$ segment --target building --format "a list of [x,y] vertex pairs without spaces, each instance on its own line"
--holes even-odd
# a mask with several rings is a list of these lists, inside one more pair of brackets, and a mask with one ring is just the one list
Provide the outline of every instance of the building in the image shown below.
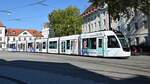
[[95,7],[92,5],[90,5],[82,14],[84,20],[84,24],[82,26],[82,33],[94,32],[97,31],[102,30],[106,29],[104,30],[109,30],[109,20],[107,8],[107,7],[106,3],[103,7],[97,6],[99,7]]
[[6,29],[6,34],[5,38],[6,48],[8,49],[12,49],[20,51],[26,51],[30,50],[30,48],[34,47],[35,40],[38,39],[42,38],[44,36],[41,34],[42,33],[38,31],[33,29],[20,29],[8,28],[10,29]]
[[34,47],[35,40],[38,39],[43,38],[43,36],[41,32],[34,29],[27,29],[11,28],[6,28],[1,22],[0,25],[0,50],[10,50],[10,48],[12,52],[14,50],[25,51],[29,51],[27,50],[33,47]]
[[42,30],[42,34],[44,37],[45,38],[50,38],[55,36],[55,34],[53,29],[49,27],[49,23],[45,23],[43,29]]
[[2,22],[0,22],[0,50],[3,50],[5,47],[5,31],[6,27],[4,26]]

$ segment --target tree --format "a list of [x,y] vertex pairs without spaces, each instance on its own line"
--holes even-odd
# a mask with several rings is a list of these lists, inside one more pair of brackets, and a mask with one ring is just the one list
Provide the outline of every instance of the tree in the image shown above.
[[130,12],[130,10],[131,12],[133,8],[135,11],[138,10],[142,11],[144,14],[149,15],[150,15],[150,0],[135,0],[137,1],[133,0],[89,0],[89,2],[92,2],[94,6],[96,6],[101,5],[105,3],[108,4],[108,8],[109,10],[108,11],[113,18],[116,19],[120,17],[120,15],[126,15],[128,18],[128,16]]
[[52,28],[54,29],[55,35],[56,36],[63,36],[77,34],[81,33],[81,27],[83,20],[81,16],[80,17],[80,12],[78,8],[71,6],[69,6],[69,7],[65,9],[61,9],[55,10],[53,12],[49,14],[49,19],[51,27]]
[[[120,18],[120,16],[125,16],[129,18],[130,16],[130,12],[134,10],[135,11],[139,11],[139,10],[146,15],[147,15],[147,22],[148,32],[149,42],[150,40],[150,0],[89,0],[89,2],[92,2],[94,6],[98,6],[106,3],[107,5],[108,3],[108,12],[111,17],[115,20]],[[110,21],[109,22],[110,24]]]

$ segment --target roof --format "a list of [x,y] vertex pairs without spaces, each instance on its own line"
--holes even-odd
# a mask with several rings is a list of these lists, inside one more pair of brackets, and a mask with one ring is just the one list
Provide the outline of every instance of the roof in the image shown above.
[[94,6],[92,3],[82,14],[83,18],[85,16],[87,16],[95,12],[100,9],[100,6]]
[[43,34],[42,36],[41,32],[38,31],[33,29],[20,29],[8,28],[10,29],[6,29],[6,36],[17,36],[22,33],[22,32],[27,31],[34,37],[43,37]]
[[0,27],[3,27],[4,26],[2,22],[0,22]]
[[25,30],[17,29],[13,29],[9,28],[11,29],[6,29],[6,36],[17,36]]
[[27,31],[35,37],[43,37],[42,33],[36,30],[32,29],[28,30]]

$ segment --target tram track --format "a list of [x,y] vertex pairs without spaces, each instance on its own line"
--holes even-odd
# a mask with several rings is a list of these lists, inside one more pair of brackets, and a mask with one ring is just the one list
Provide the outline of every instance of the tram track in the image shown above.
[[[93,60],[88,60],[86,59],[82,60],[84,59],[79,59],[75,58],[77,59],[66,58],[62,58],[60,59],[68,60],[72,62],[81,62],[88,63],[97,64],[104,65],[112,67],[120,68],[125,69],[138,71],[150,73],[150,68],[149,67],[145,67],[137,65],[133,65],[121,63],[111,62],[106,61],[102,60],[97,61]],[[145,64],[144,62],[143,66]],[[110,58],[110,60],[111,60],[111,59]],[[132,63],[131,62],[131,64],[132,64]],[[137,63],[136,62],[136,64],[137,64]]]

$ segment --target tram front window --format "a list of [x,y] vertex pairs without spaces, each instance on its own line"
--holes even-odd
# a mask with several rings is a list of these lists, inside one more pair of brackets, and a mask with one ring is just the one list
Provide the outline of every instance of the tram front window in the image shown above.
[[108,48],[120,48],[119,44],[115,36],[108,36]]
[[123,35],[117,35],[117,37],[118,37],[122,47],[124,51],[130,51],[129,45],[126,39]]

